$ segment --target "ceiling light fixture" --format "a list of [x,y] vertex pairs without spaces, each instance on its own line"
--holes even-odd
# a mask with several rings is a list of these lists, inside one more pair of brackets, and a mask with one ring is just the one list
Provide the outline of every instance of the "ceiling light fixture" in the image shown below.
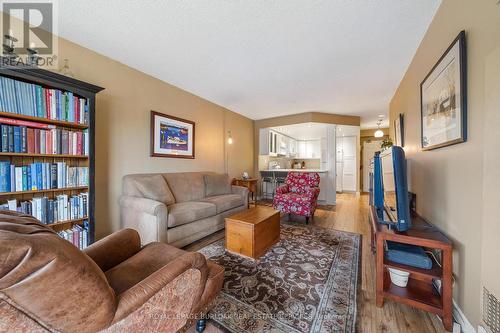
[[380,128],[381,123],[384,116],[383,115],[379,115],[379,118],[377,122],[378,129],[375,131],[374,136],[374,137],[379,138],[384,136],[384,133]]

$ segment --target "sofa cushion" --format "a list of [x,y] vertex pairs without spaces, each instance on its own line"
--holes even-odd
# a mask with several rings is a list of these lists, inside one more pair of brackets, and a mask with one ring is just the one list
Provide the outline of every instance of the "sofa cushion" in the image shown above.
[[223,212],[246,204],[244,201],[242,196],[235,194],[225,194],[223,195],[214,196],[203,199],[204,202],[215,204],[217,210],[217,214],[221,213]]
[[226,174],[208,174],[204,175],[205,191],[205,197],[227,194],[231,194],[231,184],[229,178]]
[[168,205],[175,203],[175,199],[165,180],[161,174],[151,174],[153,175],[144,176],[141,180],[136,180],[136,184],[138,191],[140,191],[143,197],[157,201],[162,202]]
[[208,217],[216,215],[217,213],[216,205],[212,203],[206,202],[186,202],[173,204],[168,207],[168,213],[167,222],[168,228],[170,228],[191,222]]
[[203,175],[207,173],[195,172],[187,172],[185,173],[167,173],[163,174],[163,175],[167,182],[169,187],[173,194],[177,203],[181,202],[196,201],[205,197],[205,187]]

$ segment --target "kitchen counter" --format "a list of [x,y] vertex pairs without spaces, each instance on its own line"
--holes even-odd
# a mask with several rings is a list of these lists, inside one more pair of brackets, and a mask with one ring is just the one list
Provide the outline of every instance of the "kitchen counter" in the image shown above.
[[269,169],[267,170],[260,170],[263,171],[286,172],[304,172],[321,173],[327,173],[328,171],[329,170],[313,169]]

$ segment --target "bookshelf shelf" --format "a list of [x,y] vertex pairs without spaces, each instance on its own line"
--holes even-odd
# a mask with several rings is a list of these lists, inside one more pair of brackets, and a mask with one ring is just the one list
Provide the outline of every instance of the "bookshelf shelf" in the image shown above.
[[90,188],[87,186],[80,186],[78,187],[70,187],[64,188],[50,189],[31,191],[26,191],[6,192],[0,192],[0,197],[5,196],[21,195],[28,194],[48,193],[53,192],[73,191],[78,190],[86,190]]
[[59,221],[54,223],[48,224],[47,225],[47,226],[52,227],[64,225],[69,224],[71,224],[83,222],[83,221],[88,219],[88,217],[84,217],[84,218],[75,219],[63,221]]
[[37,117],[30,116],[24,115],[8,112],[0,111],[0,116],[3,117],[30,121],[43,123],[47,124],[51,124],[57,126],[78,129],[87,129],[90,127],[86,124],[81,124],[69,122]]
[[61,158],[67,158],[84,159],[88,159],[89,157],[90,156],[84,155],[80,155],[60,154],[41,154],[21,153],[12,153],[0,152],[0,156],[17,157],[34,157]]

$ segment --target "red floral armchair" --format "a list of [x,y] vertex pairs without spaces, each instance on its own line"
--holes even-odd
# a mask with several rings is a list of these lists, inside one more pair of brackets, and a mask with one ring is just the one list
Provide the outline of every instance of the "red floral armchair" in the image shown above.
[[284,185],[277,188],[273,205],[276,210],[285,213],[300,215],[306,217],[306,223],[308,223],[310,217],[313,217],[317,204],[317,199],[320,192],[319,186],[320,178],[317,173],[299,172],[289,172]]

